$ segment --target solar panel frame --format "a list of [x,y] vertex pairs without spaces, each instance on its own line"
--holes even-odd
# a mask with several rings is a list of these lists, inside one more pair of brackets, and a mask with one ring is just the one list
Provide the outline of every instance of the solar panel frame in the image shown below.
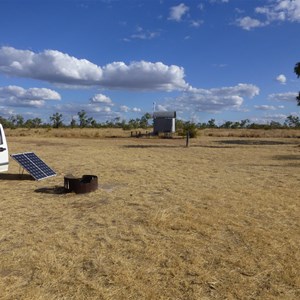
[[45,162],[38,157],[35,153],[31,152],[24,152],[26,153],[11,154],[11,157],[19,163],[34,179],[39,181],[40,180],[55,176],[57,176],[56,175],[55,171],[50,168]]

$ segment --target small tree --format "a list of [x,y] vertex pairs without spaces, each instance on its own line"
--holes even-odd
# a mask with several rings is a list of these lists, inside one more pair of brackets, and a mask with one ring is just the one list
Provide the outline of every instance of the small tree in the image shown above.
[[83,110],[81,110],[81,111],[77,113],[79,118],[79,126],[82,128],[86,127],[88,125],[88,121],[86,112]]
[[76,127],[76,121],[73,117],[70,123],[70,127],[72,128]]
[[215,119],[210,119],[207,124],[207,127],[210,128],[217,128],[217,125],[215,123]]
[[62,114],[59,114],[57,111],[56,113],[51,116],[50,115],[50,120],[53,124],[53,127],[56,128],[62,127],[63,123],[62,118]]
[[151,114],[147,113],[143,115],[140,120],[140,127],[144,129],[146,129],[148,126],[148,120],[152,118]]
[[300,127],[300,120],[298,116],[297,116],[290,115],[286,118],[285,123],[286,126],[295,128],[296,127]]
[[[296,63],[296,64],[294,68],[294,72],[296,73],[298,79],[300,76],[300,62]],[[300,91],[298,95],[296,98],[297,101],[299,106],[300,106]]]

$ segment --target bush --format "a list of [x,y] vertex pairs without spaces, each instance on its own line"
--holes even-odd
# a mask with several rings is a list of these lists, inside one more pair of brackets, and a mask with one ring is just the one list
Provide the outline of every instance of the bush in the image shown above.
[[178,135],[185,136],[187,135],[187,131],[189,133],[189,137],[192,138],[196,138],[198,134],[198,132],[196,124],[192,122],[184,122],[186,123],[182,124],[182,129],[181,127],[179,132],[178,130]]

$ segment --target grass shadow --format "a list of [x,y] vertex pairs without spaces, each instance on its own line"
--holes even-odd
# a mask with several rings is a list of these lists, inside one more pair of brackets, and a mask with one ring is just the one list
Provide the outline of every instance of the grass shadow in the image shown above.
[[300,160],[300,155],[278,155],[273,157],[275,158],[274,159],[283,161],[288,160]]
[[31,175],[27,174],[16,174],[4,173],[0,173],[0,180],[16,181],[23,180],[34,180],[34,179]]
[[181,145],[165,145],[159,144],[161,145],[157,144],[149,144],[147,145],[125,145],[122,147],[127,148],[134,148],[132,149],[138,148],[142,148],[140,149],[147,148],[181,148],[185,146]]
[[40,188],[35,190],[36,193],[53,194],[65,194],[69,192],[62,186],[56,186],[54,187],[46,187]]
[[149,148],[235,148],[231,146],[213,145],[190,145],[187,147],[186,146],[185,144],[179,145],[168,145],[151,144],[147,145],[125,145],[121,147],[128,148],[137,149],[141,149],[145,148],[145,149]]
[[221,144],[238,145],[282,145],[293,144],[295,143],[289,142],[276,141],[268,140],[245,140],[242,139],[238,140],[222,140],[217,142]]

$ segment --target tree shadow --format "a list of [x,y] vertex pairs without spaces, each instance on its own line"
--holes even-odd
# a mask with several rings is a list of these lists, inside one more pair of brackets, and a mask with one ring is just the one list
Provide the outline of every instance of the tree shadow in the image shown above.
[[4,173],[0,173],[0,180],[16,181],[23,180],[34,180],[34,178],[29,174],[16,174]]

